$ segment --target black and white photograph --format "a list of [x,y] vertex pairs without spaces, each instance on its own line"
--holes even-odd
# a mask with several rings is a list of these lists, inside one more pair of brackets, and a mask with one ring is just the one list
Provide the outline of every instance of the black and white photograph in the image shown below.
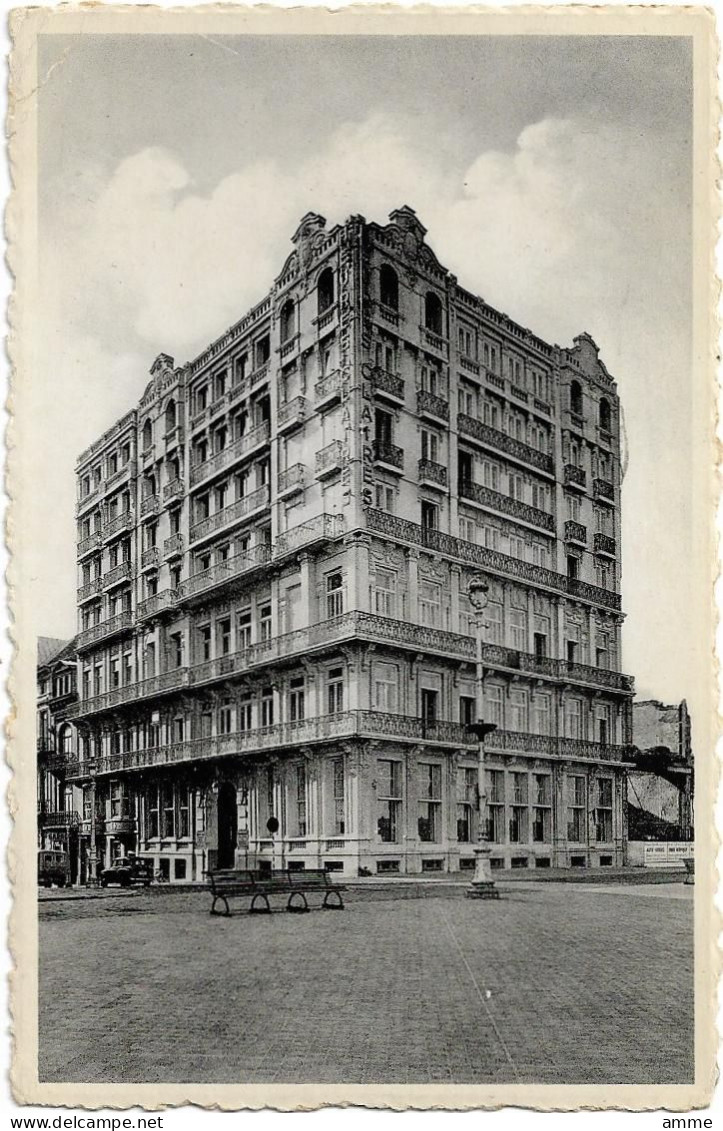
[[696,1107],[711,1101],[715,1073],[714,830],[715,761],[714,580],[714,29],[710,12],[682,8],[495,11],[130,9],[15,10],[11,111],[14,188],[7,221],[16,283],[9,466],[11,587],[16,652],[11,756],[15,810],[15,1101],[121,1107],[147,1102],[292,1109],[338,1102],[401,1107]]

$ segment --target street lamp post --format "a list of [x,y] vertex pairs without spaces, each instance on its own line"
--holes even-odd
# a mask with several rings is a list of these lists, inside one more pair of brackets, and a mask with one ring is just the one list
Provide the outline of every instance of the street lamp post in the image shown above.
[[469,582],[468,595],[476,615],[476,706],[477,720],[469,728],[478,740],[477,835],[475,850],[475,873],[472,883],[465,893],[468,898],[481,899],[499,899],[499,892],[491,876],[490,849],[487,831],[487,807],[485,761],[485,737],[496,730],[496,725],[484,722],[484,678],[483,657],[484,611],[487,605],[489,587],[483,577],[475,575]]

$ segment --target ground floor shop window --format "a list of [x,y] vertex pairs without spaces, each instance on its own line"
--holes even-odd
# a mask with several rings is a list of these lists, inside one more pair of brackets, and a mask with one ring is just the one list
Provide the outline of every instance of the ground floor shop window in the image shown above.
[[584,843],[586,839],[586,778],[581,775],[572,775],[567,778],[568,800],[568,840],[574,843]]
[[343,835],[345,831],[345,779],[343,758],[333,759],[332,766],[333,790],[333,831],[335,835]]
[[537,843],[547,843],[551,842],[552,824],[551,793],[551,776],[546,774],[535,774],[533,781],[534,794],[533,821],[533,841]]
[[379,839],[385,843],[396,843],[400,840],[402,803],[401,771],[402,767],[400,762],[380,759],[377,763],[377,828]]
[[420,763],[418,767],[418,835],[420,841],[428,843],[436,843],[441,840],[442,830],[442,807],[441,766],[436,764]]
[[471,843],[474,837],[473,822],[477,796],[477,786],[478,772],[475,767],[459,767],[457,771],[457,840],[461,843]]
[[609,843],[613,838],[613,783],[611,778],[598,778],[597,783],[597,805],[595,815],[596,841]]
[[519,772],[512,772],[512,803],[509,826],[511,843],[526,843],[529,837],[528,828],[528,774]]

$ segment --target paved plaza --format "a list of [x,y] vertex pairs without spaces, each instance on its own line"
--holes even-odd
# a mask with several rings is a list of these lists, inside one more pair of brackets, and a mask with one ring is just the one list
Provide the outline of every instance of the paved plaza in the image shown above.
[[637,887],[519,883],[507,887],[498,903],[467,901],[461,888],[425,889],[426,898],[403,898],[392,889],[351,889],[345,911],[293,915],[210,917],[206,892],[146,891],[44,901],[40,906],[40,1080],[77,1082],[338,1083],[688,1083],[693,1077],[693,889],[680,884]]

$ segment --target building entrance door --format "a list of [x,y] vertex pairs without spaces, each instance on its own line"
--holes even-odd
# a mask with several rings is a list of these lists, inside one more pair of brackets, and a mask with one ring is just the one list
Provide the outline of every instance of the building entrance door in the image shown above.
[[237,827],[238,819],[237,812],[236,789],[230,782],[224,782],[219,785],[218,800],[218,847],[217,868],[230,868],[234,866],[237,841]]

